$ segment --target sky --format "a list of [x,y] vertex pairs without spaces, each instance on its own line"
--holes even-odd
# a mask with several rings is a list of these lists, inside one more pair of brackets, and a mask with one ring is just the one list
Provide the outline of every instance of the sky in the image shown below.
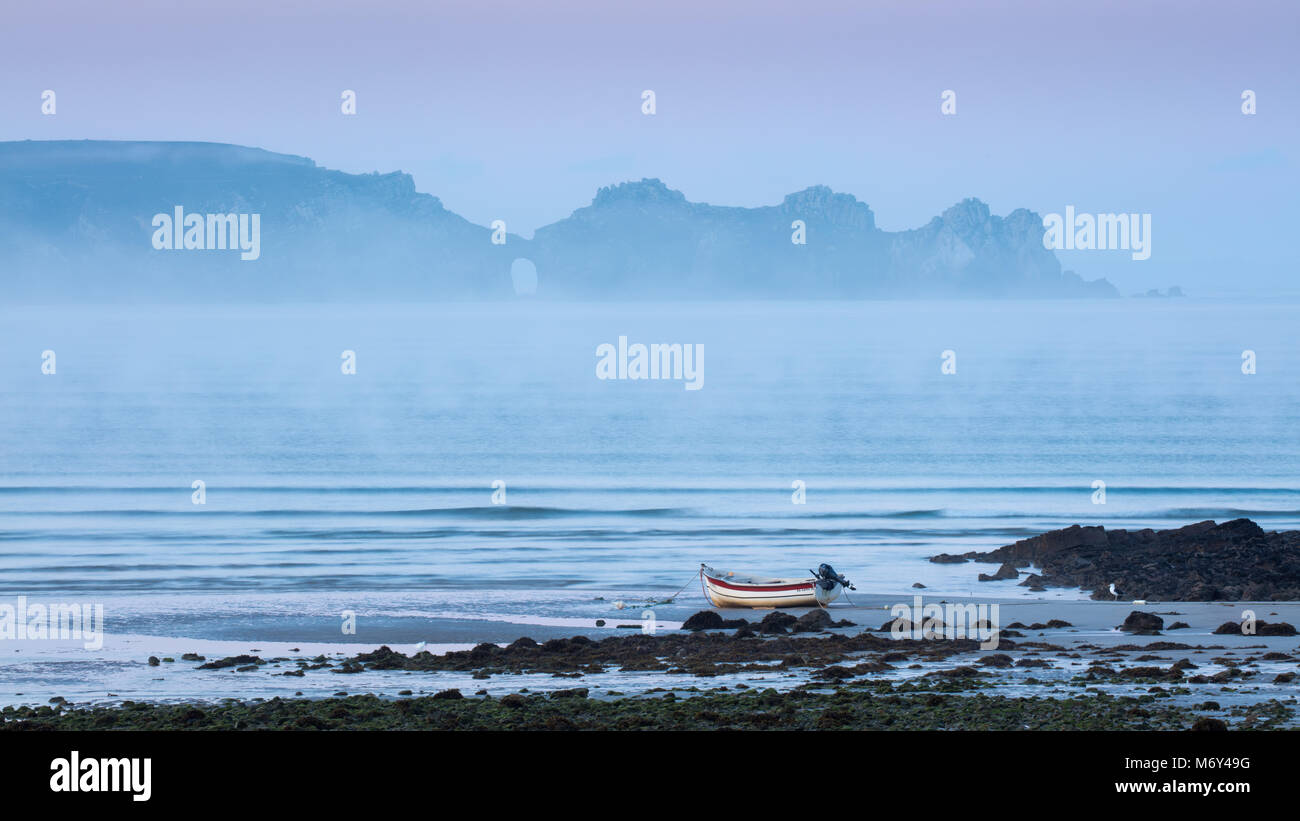
[[[1300,143],[1300,4],[1293,2],[1010,2],[666,0],[645,4],[598,0],[440,2],[319,0],[196,2],[51,0],[7,7],[0,33],[0,139],[139,139],[224,141],[310,157],[322,166],[353,172],[405,170],[449,208],[480,225],[499,219],[524,236],[590,202],[600,185],[656,176],[691,199],[721,205],[766,206],[810,185],[823,184],[868,202],[887,231],[917,227],[965,197],[979,197],[999,215],[1023,206],[1038,213],[1150,213],[1152,256],[1141,261],[1122,251],[1062,251],[1062,263],[1088,278],[1106,276],[1126,293],[1178,284],[1194,296],[1300,292],[1293,228],[1300,214],[1296,148]],[[340,113],[344,89],[357,92],[356,116]],[[45,88],[58,94],[55,115],[40,113]],[[943,91],[956,92],[956,114],[940,113]],[[1243,115],[1241,94],[1255,91],[1257,113]],[[641,113],[644,90],[656,92],[656,114]]]

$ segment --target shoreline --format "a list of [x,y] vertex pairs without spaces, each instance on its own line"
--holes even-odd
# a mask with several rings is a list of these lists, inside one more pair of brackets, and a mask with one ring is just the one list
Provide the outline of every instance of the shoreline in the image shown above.
[[[4,728],[129,729],[308,728],[330,729],[405,728],[619,728],[629,714],[645,713],[648,728],[758,727],[743,716],[755,710],[754,694],[767,693],[793,727],[934,729],[913,700],[944,697],[944,727],[967,729],[1188,729],[1203,719],[1235,729],[1298,727],[1300,639],[1293,635],[1225,635],[1214,631],[1252,607],[1266,623],[1300,623],[1300,602],[1147,604],[1052,600],[1006,606],[997,648],[981,649],[976,640],[896,638],[882,629],[891,617],[883,607],[835,607],[824,620],[822,611],[706,611],[749,622],[739,629],[638,631],[552,627],[550,633],[516,624],[514,641],[438,645],[208,641],[141,636],[102,662],[109,680],[131,683],[123,692],[71,688],[60,664],[86,664],[75,652],[62,662],[5,659],[0,671],[15,664],[53,666],[44,678],[17,685],[0,714]],[[1146,634],[1117,630],[1133,611],[1163,620],[1160,630]],[[1013,715],[1025,716],[1024,727],[1009,727]],[[809,629],[794,633],[801,614]],[[169,655],[140,656],[150,648]]]

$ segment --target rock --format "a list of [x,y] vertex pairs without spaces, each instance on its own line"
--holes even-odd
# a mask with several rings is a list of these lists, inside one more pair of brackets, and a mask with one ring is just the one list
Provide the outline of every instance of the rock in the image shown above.
[[1123,631],[1143,635],[1157,635],[1163,628],[1163,619],[1156,615],[1139,611],[1132,611],[1122,624],[1117,628]]
[[1289,683],[1295,680],[1297,674],[1293,672],[1284,672],[1277,675],[1274,679],[1274,683]]
[[251,665],[258,665],[264,663],[260,657],[249,655],[239,655],[218,660],[199,665],[196,669],[222,669],[230,667],[235,667]]
[[[404,669],[407,665],[407,657],[391,649],[386,644],[371,652],[358,654],[352,661],[355,665],[375,670],[395,670]],[[338,672],[355,672],[352,670],[342,670]],[[478,651],[480,645],[470,652]],[[488,645],[495,648],[495,645]]]
[[161,662],[158,657],[154,656],[149,656],[147,662],[149,666],[159,666]]
[[706,610],[698,612],[687,619],[682,626],[683,630],[697,631],[719,629],[736,629],[749,624],[745,619],[734,619],[730,620],[724,619],[717,612],[710,610]]
[[912,588],[917,589],[926,589],[926,587],[923,583],[916,582],[911,585]]
[[1075,526],[1034,536],[989,552],[931,558],[931,561],[974,561],[1024,566],[1031,563],[1041,570],[1021,582],[1027,587],[1073,587],[1092,591],[1093,600],[1115,600],[1109,589],[1112,583],[1126,600],[1207,601],[1300,600],[1300,531],[1266,532],[1248,518],[1221,522],[1207,521],[1167,530],[1131,530]]
[[1021,629],[1042,631],[1054,629],[1060,629],[1073,626],[1071,623],[1058,619],[1052,619],[1045,623],[1036,622],[1026,627],[1023,625],[1019,625]]
[[697,631],[701,630],[722,629],[723,620],[720,614],[711,610],[702,610],[689,617],[682,625],[683,630]]
[[1202,716],[1196,720],[1191,729],[1194,731],[1228,731],[1227,725],[1223,720],[1211,717]]
[[995,575],[990,575],[982,573],[978,575],[978,581],[998,581],[1019,578],[1019,572],[1014,565],[1009,562],[1004,562]]
[[1166,670],[1162,668],[1153,666],[1141,666],[1137,667],[1126,668],[1116,671],[1116,675],[1122,677],[1136,679],[1176,678],[1177,679],[1182,677],[1181,672],[1174,669]]
[[431,696],[432,699],[447,700],[456,700],[463,699],[464,697],[459,689],[453,688],[440,691]]
[[1007,668],[1013,666],[1013,659],[1008,655],[999,653],[983,656],[975,663],[981,666],[990,666],[1000,668]]
[[1251,624],[1247,620],[1240,623],[1226,622],[1212,632],[1216,635],[1273,636],[1292,636],[1297,635],[1296,628],[1288,623],[1282,622],[1271,623],[1259,620],[1255,620],[1252,633]]
[[577,688],[565,689],[553,691],[550,695],[550,699],[563,699],[568,698],[585,699],[588,697],[589,689],[585,687]]
[[964,556],[949,554],[940,554],[935,556],[930,557],[929,561],[933,563],[946,564],[966,563],[969,559]]
[[1178,621],[1167,627],[1166,630],[1189,629],[1190,625],[1187,623],[1182,621]]
[[1297,629],[1291,624],[1282,622],[1266,623],[1268,622],[1256,621],[1256,635],[1267,636],[1293,636],[1297,635]]
[[183,661],[204,661],[206,660],[205,656],[190,652],[182,655],[181,657]]
[[809,632],[816,632],[828,629],[834,626],[835,622],[824,609],[818,608],[809,611],[797,619],[792,627],[792,631],[796,633]]
[[849,627],[856,626],[851,622],[845,620],[835,621],[826,610],[818,608],[810,611],[797,619],[792,629],[794,633],[813,632],[821,631],[839,627]]
[[509,644],[506,650],[515,651],[537,648],[539,646],[537,642],[529,637],[522,637]]
[[[917,625],[905,617],[898,617],[884,622],[877,632],[892,632],[896,629],[910,638]],[[922,632],[928,630],[937,635],[941,634],[945,627],[943,621],[938,618],[931,618],[922,623]]]
[[790,614],[778,610],[767,614],[758,625],[758,631],[765,634],[779,634],[786,633],[797,621],[796,617]]
[[603,619],[597,619],[595,623],[596,627],[604,627],[606,623],[607,622]]
[[821,680],[829,680],[839,682],[853,677],[856,673],[842,666],[834,665],[814,672],[811,677]]

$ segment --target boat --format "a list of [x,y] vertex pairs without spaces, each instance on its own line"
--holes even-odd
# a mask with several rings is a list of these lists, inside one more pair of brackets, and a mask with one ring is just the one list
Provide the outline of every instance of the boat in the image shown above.
[[851,583],[827,564],[823,564],[807,578],[768,578],[717,570],[702,562],[700,570],[701,583],[706,599],[715,607],[777,608],[782,607],[825,607],[840,596],[844,589],[856,589]]

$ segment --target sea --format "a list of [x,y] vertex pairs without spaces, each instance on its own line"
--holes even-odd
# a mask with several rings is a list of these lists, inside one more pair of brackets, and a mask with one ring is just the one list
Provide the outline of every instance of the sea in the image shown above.
[[[76,643],[0,638],[0,701],[22,702],[54,691],[102,697],[128,667],[133,696],[217,695],[217,685],[178,690],[141,667],[145,655],[194,649],[451,647],[582,632],[595,636],[644,624],[648,610],[666,630],[703,606],[699,565],[776,576],[801,576],[825,561],[850,578],[863,602],[912,601],[912,596],[1080,600],[1090,591],[1032,592],[1013,581],[977,582],[986,565],[931,564],[930,555],[989,549],[1072,524],[1154,529],[1249,516],[1269,531],[1300,527],[1300,350],[1296,302],[1175,298],[1072,301],[561,303],[282,304],[249,306],[52,306],[0,308],[0,605],[18,600],[103,604],[106,648],[91,652]],[[636,345],[679,345],[694,352],[695,378],[630,379],[636,365],[600,374],[601,350],[637,352]]]

